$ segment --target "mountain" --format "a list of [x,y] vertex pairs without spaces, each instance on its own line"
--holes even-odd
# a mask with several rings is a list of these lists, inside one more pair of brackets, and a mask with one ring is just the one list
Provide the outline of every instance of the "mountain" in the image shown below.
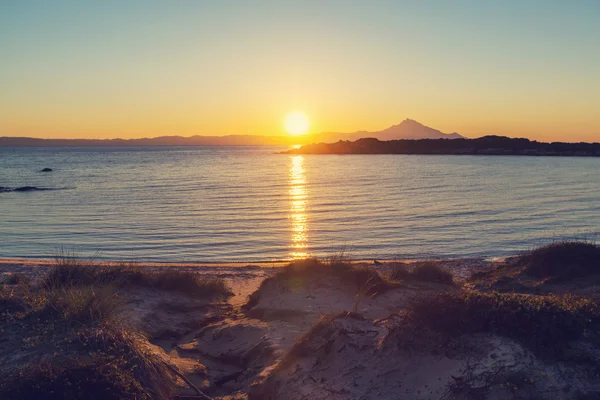
[[390,140],[409,139],[413,140],[422,139],[459,139],[464,137],[457,133],[447,134],[433,128],[428,127],[412,119],[406,119],[400,123],[380,131],[359,131],[352,133],[325,133],[314,135],[314,142],[336,142],[340,140],[347,140],[354,141],[363,138],[376,138],[385,141]]
[[293,137],[288,135],[278,136],[244,135],[212,136],[205,136],[197,135],[189,137],[173,136],[165,136],[152,138],[130,139],[44,139],[21,137],[0,137],[0,146],[133,146],[229,146],[233,145],[244,146],[282,146],[302,144],[319,143],[323,142],[328,143],[344,140],[354,141],[363,138],[376,138],[380,140],[415,139],[458,139],[463,137],[457,133],[447,134],[435,129],[428,127],[410,119],[406,119],[400,123],[380,131],[371,132],[367,131],[358,131],[351,133],[338,133],[332,132]]
[[417,139],[459,139],[464,137],[456,132],[455,133],[447,134],[435,129],[426,126],[412,119],[406,119],[399,124],[392,126],[380,132],[375,132],[380,140]]

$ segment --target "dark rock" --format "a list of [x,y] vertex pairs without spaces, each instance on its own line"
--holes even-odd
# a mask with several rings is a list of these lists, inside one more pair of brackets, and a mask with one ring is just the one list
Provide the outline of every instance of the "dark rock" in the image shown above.
[[41,188],[33,186],[21,186],[23,187],[18,187],[12,190],[16,192],[21,192],[38,191],[51,190],[47,188]]
[[48,168],[44,168],[39,172],[52,172],[53,170],[54,169]]
[[383,141],[373,138],[362,138],[355,141],[345,141],[341,140],[335,143],[315,143],[282,152],[282,154],[429,154],[462,155],[466,154],[479,155],[508,155],[531,156],[579,156],[600,157],[600,143],[565,143],[557,142],[549,143],[533,141],[527,139],[496,136],[485,136],[477,139],[427,139],[411,140],[407,139]]

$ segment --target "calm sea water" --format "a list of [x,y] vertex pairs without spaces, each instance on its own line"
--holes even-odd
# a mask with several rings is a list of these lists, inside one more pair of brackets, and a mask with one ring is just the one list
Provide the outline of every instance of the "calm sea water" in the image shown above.
[[[570,238],[595,238],[600,230],[600,159],[582,158],[370,155],[323,155],[293,156],[274,154],[280,147],[173,147],[167,148],[0,148],[0,186],[37,186],[62,190],[0,193],[0,257],[52,257],[61,246],[85,256],[98,252],[103,258],[121,260],[191,262],[280,260],[308,255],[325,256],[344,249],[356,258],[490,257],[510,255],[553,239]],[[37,172],[46,166],[55,169],[50,173]]]

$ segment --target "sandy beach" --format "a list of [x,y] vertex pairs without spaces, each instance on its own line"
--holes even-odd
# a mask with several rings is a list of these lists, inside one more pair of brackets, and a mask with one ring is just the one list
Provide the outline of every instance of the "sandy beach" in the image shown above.
[[[533,262],[526,253],[517,257],[492,261],[470,259],[404,262],[330,260],[326,262],[308,259],[274,265],[204,264],[140,264],[118,267],[108,263],[84,266],[101,271],[90,284],[95,292],[107,281],[100,275],[115,267],[124,276],[135,270],[154,277],[183,274],[224,281],[228,290],[219,296],[203,296],[159,284],[117,284],[114,294],[124,302],[120,320],[144,334],[139,340],[148,360],[159,360],[171,370],[172,396],[168,398],[239,399],[461,399],[476,395],[483,399],[529,399],[535,393],[551,394],[537,398],[573,398],[596,391],[600,381],[590,364],[600,353],[594,339],[571,330],[599,290],[595,274],[550,280],[536,278],[528,272]],[[4,294],[18,297],[56,273],[55,260],[2,259],[0,263]],[[43,346],[17,349],[24,338],[8,336],[1,345],[0,372],[10,375],[33,360],[47,357]],[[556,355],[536,335],[547,319],[550,312],[555,347],[568,346],[569,352]],[[5,305],[4,317],[19,318],[17,312]],[[488,324],[488,314],[505,322],[500,325]],[[596,321],[594,311],[581,321]],[[572,315],[563,327],[564,314]],[[554,297],[557,293],[575,298]],[[480,303],[486,306],[477,312]]]
[[[131,264],[150,271],[172,270],[183,271],[192,271],[196,273],[213,276],[225,279],[235,295],[228,300],[232,304],[243,304],[251,294],[256,291],[264,279],[271,276],[284,266],[288,265],[290,261],[273,261],[275,262],[231,263],[137,263]],[[45,272],[56,264],[56,259],[0,258],[0,275],[21,274],[34,278]],[[458,279],[464,279],[474,272],[487,270],[504,259],[486,260],[482,258],[471,258],[469,259],[455,259],[439,260],[440,264],[451,270]],[[393,261],[382,261],[380,265],[374,265],[374,260],[353,260],[352,263],[358,266],[370,266],[386,273]],[[119,265],[120,261],[104,261],[95,263],[101,265]],[[418,260],[404,260],[401,262],[418,262]]]

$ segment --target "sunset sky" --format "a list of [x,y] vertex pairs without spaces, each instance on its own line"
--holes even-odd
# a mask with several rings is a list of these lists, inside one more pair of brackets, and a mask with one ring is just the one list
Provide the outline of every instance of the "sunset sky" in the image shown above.
[[285,134],[284,120],[291,111],[303,111],[310,121],[310,132],[380,130],[409,117],[444,132],[458,132],[470,137],[495,134],[544,140],[600,141],[600,0],[556,1],[346,1],[39,1],[4,1],[0,2],[0,136],[83,138],[148,137],[167,135]]

